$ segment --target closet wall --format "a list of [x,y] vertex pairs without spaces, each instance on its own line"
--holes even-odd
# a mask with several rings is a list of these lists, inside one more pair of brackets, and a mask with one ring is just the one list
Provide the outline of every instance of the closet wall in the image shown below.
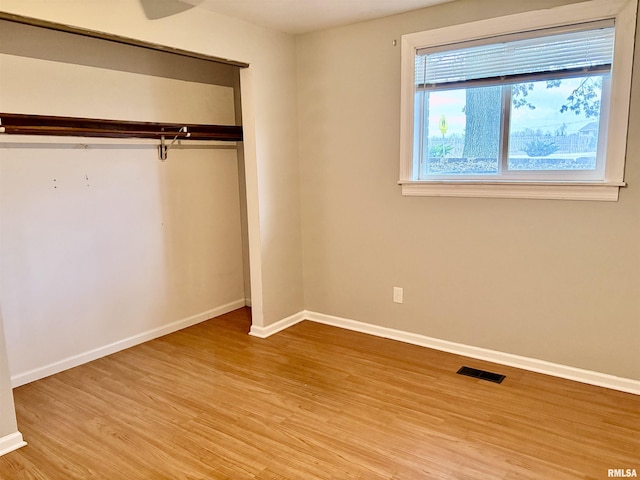
[[[242,223],[237,150],[235,144],[182,142],[170,150],[167,162],[159,161],[155,141],[77,138],[0,136],[0,293],[10,371],[15,386],[240,307],[245,304]],[[0,30],[0,112],[71,116],[125,120],[233,125],[237,122],[238,68],[172,56],[153,51],[5,22]]]

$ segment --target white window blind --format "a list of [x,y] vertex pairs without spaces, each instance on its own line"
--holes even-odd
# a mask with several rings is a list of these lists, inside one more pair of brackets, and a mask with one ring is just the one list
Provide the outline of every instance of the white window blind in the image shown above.
[[[605,21],[592,25],[582,26],[581,30],[550,34],[547,30],[498,38],[491,38],[478,42],[472,42],[446,46],[447,50],[426,48],[417,50],[415,60],[415,83],[418,88],[442,88],[450,85],[477,81],[507,83],[512,79],[519,82],[523,77],[539,74],[562,74],[563,72],[606,73],[610,71],[613,56],[614,38],[614,30],[613,21]],[[522,38],[523,34],[530,38]]]

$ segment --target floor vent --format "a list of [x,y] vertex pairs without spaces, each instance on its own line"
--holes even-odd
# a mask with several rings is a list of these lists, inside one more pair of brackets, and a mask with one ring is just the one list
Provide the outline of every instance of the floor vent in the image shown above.
[[463,366],[456,372],[459,374],[476,378],[489,381],[496,383],[500,383],[506,378],[505,375],[502,375],[490,372]]

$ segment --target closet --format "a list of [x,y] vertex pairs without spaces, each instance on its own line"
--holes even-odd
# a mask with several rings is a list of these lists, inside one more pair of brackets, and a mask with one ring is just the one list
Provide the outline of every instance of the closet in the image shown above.
[[17,386],[240,307],[247,303],[249,279],[241,139],[239,71],[244,65],[169,48],[49,24],[45,25],[6,15],[0,22],[0,171],[0,296],[12,382]]

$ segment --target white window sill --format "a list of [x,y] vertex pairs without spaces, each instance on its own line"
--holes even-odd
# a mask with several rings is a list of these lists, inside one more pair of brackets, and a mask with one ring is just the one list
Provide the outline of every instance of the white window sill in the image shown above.
[[465,181],[400,181],[403,196],[432,196],[510,198],[535,199],[582,200],[599,201],[618,201],[619,187],[625,187],[625,183],[551,182],[487,182]]

